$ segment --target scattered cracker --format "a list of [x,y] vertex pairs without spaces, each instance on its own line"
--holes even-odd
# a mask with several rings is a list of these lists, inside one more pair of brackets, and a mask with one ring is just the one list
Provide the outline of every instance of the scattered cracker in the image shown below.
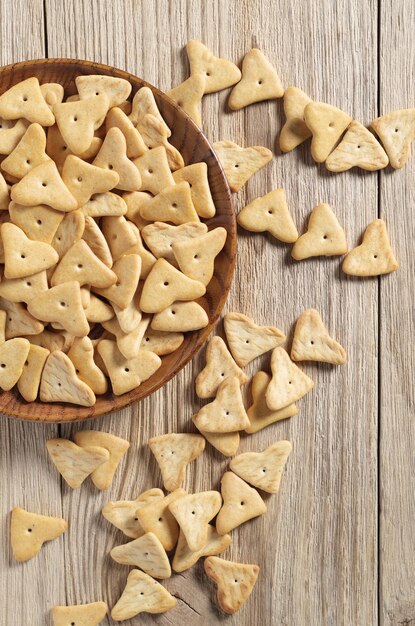
[[385,222],[381,219],[377,219],[368,225],[363,235],[362,243],[357,247],[351,250],[344,259],[342,266],[343,271],[347,274],[357,276],[376,276],[386,274],[397,270],[399,266],[391,247],[390,244]]
[[11,546],[14,558],[20,562],[28,561],[37,555],[45,542],[53,540],[61,536],[65,531],[67,527],[67,523],[64,519],[45,516],[29,512],[16,506],[11,513],[11,523],[10,534]]
[[260,102],[266,100],[281,98],[284,94],[284,89],[278,74],[278,73],[259,48],[252,48],[245,56],[242,63],[242,77],[239,83],[233,88],[229,97],[228,104],[231,109],[236,111],[253,103]]
[[197,40],[190,40],[186,45],[186,50],[190,66],[190,75],[196,75],[203,74],[205,77],[205,84],[204,93],[210,93],[219,91],[231,86],[238,82],[241,78],[241,73],[239,69],[235,64],[228,60],[214,56],[204,44]]
[[152,502],[141,508],[137,509],[136,516],[140,524],[145,532],[153,532],[158,537],[167,553],[174,548],[177,542],[179,533],[179,526],[175,518],[172,514],[169,509],[170,504],[186,495],[186,491],[180,488],[161,499]]
[[265,372],[259,371],[254,376],[252,380],[251,392],[253,400],[252,405],[248,408],[247,413],[250,424],[244,431],[250,434],[257,432],[267,426],[276,422],[296,415],[298,413],[295,403],[275,411],[269,408],[266,402],[266,391],[271,380],[271,376]]
[[348,248],[345,233],[337,218],[328,204],[322,203],[315,207],[310,214],[307,230],[295,243],[292,249],[291,254],[294,259],[299,260],[317,256],[331,256],[342,255],[346,253]]
[[116,621],[122,621],[134,617],[140,613],[145,612],[155,614],[162,613],[176,607],[176,599],[161,585],[152,578],[140,570],[132,570],[128,576],[127,580],[127,584],[120,598],[111,611],[111,617]]
[[185,495],[169,505],[169,509],[176,519],[186,539],[189,548],[193,551],[197,551],[203,548],[206,543],[208,536],[208,522],[218,514],[222,504],[222,498],[218,491],[206,491],[193,494]]
[[374,171],[385,168],[389,162],[389,158],[379,142],[376,139],[372,133],[359,122],[354,119],[351,123],[342,139],[335,149],[327,158],[325,164],[328,170],[335,172],[341,172],[357,167],[370,171]]
[[199,435],[191,434],[182,434],[170,433],[149,439],[149,446],[157,461],[162,475],[164,487],[167,491],[173,491],[179,488],[182,484],[185,477],[186,469],[187,465],[199,456],[203,451],[205,447],[205,439]]
[[269,162],[272,158],[272,152],[268,149],[261,146],[257,146],[244,148],[231,141],[221,141],[213,144],[213,148],[216,152],[222,166],[230,188],[234,192],[238,192],[245,184],[252,175]]
[[244,367],[254,359],[282,344],[286,338],[283,332],[273,326],[259,326],[253,322],[250,318],[240,313],[227,313],[224,317],[224,327],[228,344],[231,352],[236,362],[240,367]]
[[54,626],[66,626],[70,625],[75,626],[98,626],[105,617],[108,611],[107,603],[103,602],[95,602],[93,603],[80,605],[66,606],[56,606],[52,608],[52,617]]
[[58,439],[48,439],[46,446],[50,457],[57,469],[69,486],[73,489],[79,488],[86,478],[101,465],[109,460],[109,451],[103,448],[95,446],[81,447],[74,443],[66,439]]
[[254,200],[243,208],[240,212],[237,217],[238,224],[248,231],[255,232],[268,232],[274,237],[279,240],[290,244],[298,239],[298,232],[289,212],[284,189],[275,189],[267,194]]
[[158,579],[165,579],[171,577],[171,566],[165,550],[157,536],[153,533],[149,532],[130,542],[113,548],[110,553],[112,558],[118,563],[138,567],[151,576]]
[[217,390],[215,399],[201,408],[193,420],[197,428],[203,432],[224,433],[236,432],[244,429],[249,426],[249,420],[243,402],[240,386],[240,380],[234,376],[229,376],[220,384]]
[[266,393],[266,402],[269,408],[276,411],[290,405],[298,400],[308,393],[314,386],[314,382],[292,362],[284,348],[275,348],[272,354],[271,361],[272,378],[268,386]]
[[306,360],[325,362],[338,365],[346,362],[347,358],[346,352],[342,346],[330,336],[318,312],[314,309],[308,309],[303,312],[297,321],[295,329],[291,351],[291,359],[294,361],[308,361]]
[[221,482],[221,490],[223,501],[223,505],[216,519],[216,527],[217,531],[221,536],[229,532],[249,520],[264,514],[267,508],[259,493],[231,471],[227,471],[223,476]]
[[105,505],[102,509],[102,515],[112,524],[123,532],[128,537],[135,539],[143,535],[144,531],[140,524],[136,515],[136,511],[141,508],[152,502],[162,499],[164,495],[161,489],[154,488],[144,492],[138,496],[135,500],[110,502]]
[[206,351],[206,363],[205,367],[199,374],[196,379],[196,392],[199,398],[209,398],[214,396],[219,386],[227,377],[234,376],[238,379],[241,385],[246,383],[248,379],[244,372],[238,366],[233,359],[224,342],[220,337],[216,336],[209,341]]
[[107,489],[111,486],[115,472],[122,458],[130,446],[129,442],[121,438],[109,433],[92,430],[88,431],[78,431],[74,436],[75,443],[83,448],[98,447],[105,449],[109,452],[109,458],[92,472],[91,477],[94,484],[97,488],[103,490]]
[[332,151],[344,132],[352,121],[350,116],[334,106],[325,103],[317,102],[311,102],[304,108],[304,118],[307,125],[312,134],[311,153],[314,160],[319,163],[324,162]]
[[196,551],[192,551],[188,545],[184,534],[181,530],[176,549],[172,563],[173,570],[178,573],[182,572],[190,568],[203,556],[212,556],[220,554],[226,550],[231,543],[231,536],[227,534],[220,536],[212,525],[208,524],[207,540],[204,546],[200,549]]
[[210,556],[205,559],[204,566],[206,574],[217,584],[217,599],[220,607],[226,614],[232,614],[238,611],[247,600],[253,589],[256,583],[259,572],[259,565],[244,564],[227,561],[218,557]]
[[415,136],[415,109],[405,109],[389,113],[377,118],[371,122],[371,126],[374,130],[381,141],[388,155],[391,167],[398,169],[403,167],[411,155],[411,144]]
[[241,454],[232,459],[230,463],[230,469],[241,478],[250,484],[268,493],[276,494],[279,490],[282,473],[286,462],[292,449],[292,444],[288,441],[277,441],[261,452],[249,452]]
[[203,73],[195,73],[186,80],[174,88],[165,93],[180,106],[195,122],[200,127],[202,127],[201,112],[200,104],[205,91],[206,77]]
[[305,107],[312,101],[305,92],[295,86],[290,86],[285,90],[284,97],[284,111],[286,119],[285,123],[281,130],[279,137],[279,143],[280,149],[284,152],[289,152],[293,150],[307,139],[312,134],[304,121],[304,115]]
[[[240,441],[240,437],[239,432],[223,433],[216,433],[208,432],[200,430],[201,433],[205,438],[211,445],[225,456],[230,457],[235,455],[239,447]],[[193,419],[194,422],[194,416]]]

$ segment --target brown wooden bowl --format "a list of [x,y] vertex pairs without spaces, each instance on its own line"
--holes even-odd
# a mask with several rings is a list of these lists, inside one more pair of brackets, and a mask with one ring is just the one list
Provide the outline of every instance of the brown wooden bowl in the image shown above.
[[180,371],[204,344],[220,314],[230,289],[236,256],[236,222],[232,204],[231,193],[221,166],[207,138],[186,113],[163,93],[140,78],[118,69],[93,62],[68,59],[47,59],[19,63],[0,68],[0,95],[14,84],[35,75],[41,83],[56,82],[64,86],[66,95],[76,93],[74,78],[79,75],[96,74],[109,75],[126,79],[132,84],[132,97],[141,86],[151,87],[161,113],[172,131],[171,142],[181,153],[186,164],[203,161],[207,163],[210,187],[216,208],[216,215],[206,222],[209,229],[221,226],[227,230],[228,237],[224,248],[215,260],[215,271],[202,302],[209,316],[209,325],[200,331],[187,333],[181,346],[173,353],[162,358],[162,367],[148,380],[130,392],[119,396],[109,393],[98,397],[94,407],[81,407],[64,403],[25,402],[16,390],[0,393],[0,411],[8,415],[33,421],[54,422],[67,422],[90,418],[120,409],[144,398],[158,389]]

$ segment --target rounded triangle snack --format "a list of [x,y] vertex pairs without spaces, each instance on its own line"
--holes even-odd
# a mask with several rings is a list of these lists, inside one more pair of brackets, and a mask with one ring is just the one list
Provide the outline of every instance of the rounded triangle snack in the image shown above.
[[294,259],[299,260],[317,256],[326,256],[343,255],[347,252],[348,247],[344,231],[337,218],[328,204],[322,203],[315,207],[310,214],[307,231],[297,239],[292,249],[291,254]]
[[325,362],[338,365],[346,362],[347,358],[346,352],[342,346],[330,336],[318,312],[314,309],[308,309],[303,312],[297,321],[295,329],[291,351],[291,360],[298,361],[308,360]]
[[184,534],[181,530],[179,537],[172,564],[173,571],[179,573],[191,568],[202,556],[214,556],[219,554],[226,550],[231,543],[231,536],[227,534],[221,536],[217,532],[214,526],[209,524],[206,543],[200,550],[192,551],[188,545]]
[[341,137],[352,121],[351,117],[336,107],[322,102],[311,102],[304,108],[304,116],[305,122],[312,134],[311,153],[314,160],[318,163],[324,162],[332,151]]
[[162,613],[171,609],[176,605],[176,599],[159,583],[142,571],[135,569],[129,573],[127,580],[127,584],[120,598],[117,603],[113,608],[111,612],[112,619],[116,621],[122,621],[134,617],[140,613],[145,612],[155,614]]
[[215,259],[224,246],[227,238],[227,231],[222,226],[209,231],[205,234],[195,238],[183,241],[173,243],[172,247],[175,258],[182,272],[194,280],[197,280],[207,286],[213,276]]
[[397,270],[399,266],[396,260],[390,244],[385,222],[381,219],[377,219],[368,225],[363,235],[362,243],[348,253],[343,262],[342,268],[345,273],[350,275],[367,277],[370,276],[377,276],[389,273]]
[[342,172],[354,167],[358,167],[370,171],[375,171],[385,167],[389,164],[389,159],[385,151],[372,133],[359,122],[355,119],[351,123],[342,139],[335,149],[327,158],[325,164],[328,170],[335,172]]
[[81,447],[66,439],[49,439],[46,445],[50,457],[57,469],[69,486],[73,489],[79,488],[86,478],[95,470],[109,459],[109,453],[106,449],[95,446]]
[[217,585],[217,597],[220,608],[227,614],[232,614],[238,611],[246,601],[251,593],[256,583],[259,572],[259,565],[244,564],[227,561],[218,557],[210,556],[205,559],[204,568],[206,573]]
[[194,417],[193,420],[197,428],[205,433],[229,433],[243,430],[249,426],[249,420],[243,402],[240,386],[240,382],[236,376],[229,376],[220,384],[216,392],[216,398],[208,404],[204,405]]
[[276,422],[296,415],[298,411],[294,403],[276,411],[269,408],[266,402],[266,391],[271,380],[271,376],[265,372],[259,371],[253,376],[251,385],[252,401],[252,405],[247,409],[247,413],[250,424],[245,430],[248,434],[252,434],[261,430],[267,426]]
[[279,240],[288,243],[292,243],[296,241],[298,237],[298,232],[290,214],[288,208],[284,189],[276,189],[263,196],[255,199],[243,208],[239,213],[237,217],[238,224],[248,231],[257,232],[262,232],[267,231],[274,237]]
[[200,127],[202,127],[200,104],[205,91],[206,77],[202,72],[192,74],[190,77],[180,84],[166,92],[168,96],[178,104],[195,122]]
[[255,358],[281,345],[286,339],[284,333],[274,326],[259,326],[253,322],[250,318],[240,313],[232,312],[224,314],[224,327],[228,344],[233,357],[239,366],[244,367]]
[[94,484],[97,488],[102,490],[107,489],[111,486],[114,475],[122,458],[130,446],[129,442],[121,438],[109,433],[92,430],[87,430],[75,432],[74,439],[76,444],[83,448],[95,447],[99,447],[107,450],[109,454],[109,458],[100,465],[92,472],[91,477]]
[[23,118],[33,123],[37,123],[43,126],[50,126],[54,124],[55,119],[42,94],[37,77],[31,77],[14,85],[0,96],[0,117],[9,120],[13,120]]
[[105,617],[108,611],[108,608],[105,602],[95,602],[93,603],[80,605],[66,606],[54,606],[51,611],[53,622],[53,626],[68,626],[68,624],[83,626],[98,626]]
[[222,90],[237,83],[241,78],[241,73],[238,67],[228,60],[214,56],[204,44],[197,40],[190,40],[186,45],[186,50],[190,66],[190,74],[193,75],[203,73],[206,79],[205,84],[204,93],[210,93]]
[[242,64],[242,78],[233,88],[229,97],[228,104],[231,109],[236,111],[253,103],[271,99],[281,98],[284,94],[284,89],[278,74],[272,65],[259,48],[254,48],[245,55]]
[[110,553],[113,560],[121,564],[130,565],[138,567],[151,576],[158,579],[165,579],[171,577],[171,569],[169,560],[165,551],[160,541],[154,533],[149,532],[144,534],[140,537],[126,544],[114,547]]
[[221,492],[223,500],[223,505],[216,519],[216,528],[219,535],[223,535],[238,527],[240,525],[258,516],[262,515],[266,512],[267,508],[259,493],[231,471],[227,471],[223,476],[221,482]]
[[203,218],[210,218],[214,216],[216,212],[215,204],[214,204],[209,184],[207,163],[203,162],[191,164],[173,172],[173,178],[176,184],[184,181],[188,182],[191,188],[191,198],[198,215]]
[[168,491],[173,491],[181,486],[185,477],[186,468],[188,464],[198,457],[203,451],[205,447],[205,441],[203,437],[195,434],[170,433],[149,439],[148,444],[152,452],[156,459],[162,474],[164,487]]
[[135,539],[143,535],[145,531],[142,528],[136,515],[136,511],[140,508],[142,508],[153,501],[161,500],[164,496],[163,491],[157,488],[153,488],[141,493],[135,500],[108,502],[102,509],[102,516],[117,528],[121,530],[128,537]]
[[196,379],[196,392],[199,398],[209,398],[215,396],[217,390],[221,383],[227,378],[233,376],[237,378],[240,385],[245,384],[248,380],[247,376],[238,366],[232,357],[225,344],[222,338],[215,336],[209,342],[206,351],[206,364],[204,368],[198,375]]
[[396,169],[402,168],[410,157],[411,153],[411,144],[415,136],[415,108],[394,111],[377,118],[371,122],[371,126],[374,130],[382,143],[385,150],[389,158],[391,166]]
[[208,524],[219,511],[222,504],[222,498],[218,491],[206,491],[193,494],[186,495],[169,504],[169,509],[176,519],[186,539],[189,548],[193,551],[200,550],[206,543],[208,536]]
[[12,510],[11,517],[10,537],[13,556],[17,561],[22,562],[32,559],[37,555],[45,542],[53,540],[57,538],[63,534],[67,528],[67,523],[64,519],[45,516],[29,512],[20,507],[16,507]]
[[278,492],[280,485],[281,477],[285,464],[292,449],[292,444],[288,441],[278,441],[273,444],[261,452],[247,452],[239,455],[233,458],[230,463],[230,469],[241,478],[250,484],[268,493],[274,494]]
[[314,382],[292,362],[288,354],[282,347],[274,349],[272,354],[271,361],[272,378],[266,391],[266,402],[269,408],[275,411],[282,409],[295,402],[308,393],[314,386]]
[[300,89],[294,86],[290,86],[285,90],[284,97],[284,111],[286,119],[285,123],[281,130],[279,137],[279,147],[284,152],[290,152],[307,139],[312,134],[304,120],[304,111],[306,106],[313,101],[306,93]]
[[58,350],[51,352],[47,359],[42,373],[40,387],[40,398],[42,402],[65,402],[89,407],[95,403],[96,399],[95,395],[91,388],[78,377],[73,363],[65,353]]
[[259,146],[248,147],[244,148],[231,141],[220,141],[213,144],[213,147],[218,156],[223,168],[231,191],[237,192],[242,188],[252,175],[269,162],[272,158],[272,152],[265,147]]
[[45,153],[46,143],[46,137],[45,132],[40,125],[35,123],[30,125],[21,139],[15,148],[1,164],[1,169],[13,176],[20,179],[28,173],[33,168],[49,160],[49,156]]

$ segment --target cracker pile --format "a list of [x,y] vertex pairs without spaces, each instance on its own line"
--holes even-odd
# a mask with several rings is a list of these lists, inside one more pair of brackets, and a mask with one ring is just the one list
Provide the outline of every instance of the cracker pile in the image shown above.
[[0,96],[0,152],[2,156],[0,180],[1,223],[0,260],[4,264],[0,286],[0,362],[0,388],[9,391],[15,384],[25,401],[66,402],[92,407],[97,395],[108,392],[108,378],[116,396],[132,390],[153,375],[162,363],[160,357],[179,348],[185,333],[204,328],[209,320],[205,310],[197,300],[203,296],[214,272],[214,260],[225,244],[227,234],[224,228],[209,229],[203,221],[216,214],[204,162],[185,167],[181,153],[168,142],[171,132],[161,116],[150,88],[142,87],[129,103],[131,83],[119,78],[92,75],[76,77],[77,94],[65,98],[61,84],[39,85],[37,78],[30,78],[16,85]]

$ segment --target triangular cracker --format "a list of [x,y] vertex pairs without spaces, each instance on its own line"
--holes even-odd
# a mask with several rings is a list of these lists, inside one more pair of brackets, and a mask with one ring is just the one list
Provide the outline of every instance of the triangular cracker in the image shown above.
[[245,56],[242,62],[242,77],[240,81],[232,90],[229,97],[228,104],[231,110],[238,110],[253,103],[260,102],[266,100],[281,98],[284,94],[284,89],[280,79],[278,73],[259,48],[252,48]]
[[[151,327],[155,330],[169,332],[186,332],[196,330],[206,327],[210,321],[204,308],[196,302],[192,301],[190,302],[175,302],[161,312],[154,314],[151,323]],[[1,283],[0,285],[0,294],[1,292]]]
[[12,302],[23,302],[28,303],[40,293],[46,291],[48,288],[48,284],[46,271],[42,271],[29,277],[26,276],[21,278],[9,279],[4,278],[0,283],[0,296]]
[[154,501],[143,507],[138,508],[136,512],[136,516],[143,529],[147,532],[152,532],[157,535],[167,553],[174,548],[177,542],[179,533],[179,527],[175,518],[172,514],[169,509],[170,504],[186,495],[186,491],[180,488],[159,500]]
[[11,198],[16,202],[25,206],[31,206],[41,204],[45,204],[50,207],[64,212],[72,211],[78,207],[77,201],[68,189],[62,180],[55,164],[50,158],[49,160],[31,169],[18,183],[13,186],[11,193]]
[[212,278],[214,271],[215,259],[224,246],[227,238],[227,230],[222,227],[218,227],[196,238],[173,243],[172,249],[178,264],[182,272],[194,280],[198,280],[206,286]]
[[259,326],[248,317],[240,313],[236,313],[232,312],[225,315],[224,320],[224,327],[228,344],[231,352],[236,362],[240,367],[244,367],[254,359],[263,354],[282,344],[286,338],[283,332],[273,326]]
[[151,200],[153,196],[149,192],[143,191],[139,191],[137,192],[127,192],[122,194],[123,199],[127,207],[126,216],[140,231],[147,225],[150,223],[141,217],[141,208]]
[[138,158],[133,161],[141,176],[141,190],[149,192],[156,195],[164,189],[174,184],[174,180],[170,169],[165,146],[160,146],[148,151]]
[[257,432],[267,426],[276,422],[296,415],[298,412],[295,404],[292,404],[279,410],[274,411],[267,406],[266,399],[266,391],[271,380],[271,376],[265,372],[259,371],[253,376],[251,390],[253,400],[252,405],[248,408],[247,413],[250,424],[244,431],[250,434]]
[[46,444],[51,460],[68,485],[73,489],[79,488],[86,478],[98,467],[109,459],[109,452],[101,447],[91,446],[83,448],[66,439],[57,439],[49,439]]
[[141,350],[150,351],[160,356],[163,356],[171,353],[178,349],[184,340],[184,333],[156,331],[148,328],[144,335],[141,346]]
[[341,172],[357,167],[370,171],[378,170],[387,166],[389,162],[389,158],[381,145],[370,131],[355,119],[351,123],[342,139],[335,149],[327,158],[325,164],[327,169],[334,172]]
[[129,223],[124,216],[106,216],[101,219],[100,226],[102,232],[108,244],[113,260],[116,261],[122,256],[126,254],[131,254],[130,249],[136,244],[137,240],[135,233],[132,230]]
[[0,296],[0,309],[4,310],[7,314],[6,319],[6,330],[5,335],[6,339],[18,338],[27,335],[37,335],[44,330],[44,325],[32,316],[22,304],[12,302]]
[[236,432],[244,429],[249,426],[249,421],[245,409],[240,388],[240,380],[234,376],[228,376],[220,385],[217,390],[215,399],[201,408],[193,420],[197,428],[204,432],[223,433]]
[[107,192],[102,194],[96,194],[81,208],[85,215],[95,218],[98,217],[124,215],[127,211],[127,205],[121,196],[111,192]]
[[134,329],[128,333],[123,332],[117,320],[114,318],[108,322],[103,322],[103,327],[115,336],[118,348],[125,359],[133,359],[138,356],[143,337],[150,321],[149,316],[144,316]]
[[170,433],[149,439],[148,444],[157,461],[162,475],[164,487],[167,491],[173,491],[180,487],[185,477],[186,469],[187,465],[199,456],[203,452],[205,445],[205,439],[199,435],[191,434],[182,434]]
[[165,551],[159,539],[154,533],[149,532],[136,539],[126,544],[114,547],[110,553],[112,558],[118,563],[138,567],[154,578],[161,579],[165,579],[171,577],[171,569],[169,560]]
[[241,385],[247,382],[248,379],[244,372],[240,369],[233,359],[222,338],[215,336],[209,342],[206,351],[206,365],[196,378],[196,392],[199,398],[209,398],[214,396],[219,386],[227,377],[234,376],[238,379]]
[[148,87],[144,86],[136,92],[132,101],[132,108],[129,117],[133,124],[136,126],[140,118],[142,118],[149,113],[156,117],[159,121],[165,124],[166,132],[168,132],[169,128],[161,115],[157,106],[152,90]]
[[145,612],[156,614],[165,612],[175,607],[177,601],[164,587],[142,571],[138,570],[132,570],[128,576],[126,586],[121,596],[111,612],[112,619],[116,621],[122,621],[134,617],[140,613]]
[[95,363],[94,358],[94,347],[89,337],[84,337],[80,338],[74,338],[72,345],[67,354],[75,367],[77,376],[90,387],[95,394],[105,394],[108,388],[107,380],[105,376]]
[[19,507],[15,507],[12,511],[11,516],[11,527],[10,532],[11,544],[13,555],[16,560],[21,562],[29,560],[35,557],[41,549],[44,542],[53,540],[61,536],[67,527],[67,523],[64,519],[45,516],[29,512]]
[[131,84],[125,79],[119,77],[103,75],[81,75],[76,77],[75,82],[81,100],[96,97],[104,93],[108,100],[108,109],[117,106],[128,99],[132,88]]
[[292,248],[291,254],[294,259],[299,260],[317,256],[329,256],[342,255],[346,253],[348,248],[345,233],[337,218],[328,204],[322,203],[315,207],[311,212],[306,233],[300,236]]
[[244,148],[231,141],[220,141],[213,144],[213,148],[218,156],[231,191],[237,192],[242,188],[252,175],[269,162],[272,158],[272,152],[265,147],[259,146],[248,147]]
[[28,173],[33,168],[49,160],[49,156],[45,153],[46,143],[46,136],[42,127],[38,124],[31,124],[28,128],[16,147],[2,163],[1,166],[2,170],[15,177],[20,179]]
[[65,330],[78,337],[82,337],[88,334],[89,327],[82,304],[80,287],[78,281],[69,281],[61,284],[42,292],[34,299],[29,302],[28,307],[29,313],[38,319],[45,322],[57,322],[61,324]]
[[285,464],[292,449],[292,444],[288,441],[277,441],[261,452],[249,452],[241,454],[233,458],[230,463],[230,469],[241,478],[250,484],[268,493],[274,494],[278,492],[280,485],[281,477]]
[[304,118],[306,123],[312,134],[311,151],[313,159],[319,163],[324,162],[332,151],[344,132],[352,121],[351,117],[336,107],[325,103],[317,102],[312,102],[307,105],[304,110]]
[[0,117],[11,120],[23,118],[33,123],[36,122],[43,126],[50,126],[54,124],[55,119],[41,92],[38,79],[35,77],[31,77],[16,84],[10,88],[0,96]]
[[314,386],[314,382],[292,362],[288,354],[282,347],[274,349],[271,359],[271,364],[272,378],[268,386],[266,393],[266,402],[269,408],[276,411],[294,403],[308,393]]
[[127,250],[125,254],[136,254],[140,257],[141,261],[141,268],[140,279],[145,280],[156,261],[156,259],[151,252],[146,249],[142,242],[140,232],[136,225],[129,221],[129,226],[136,238],[136,243],[132,247]]
[[111,127],[108,131],[101,147],[93,162],[94,166],[115,172],[119,175],[119,180],[117,184],[113,186],[119,189],[127,191],[138,191],[141,187],[141,177],[139,172],[133,163],[127,156],[127,146],[125,137],[121,130],[116,127]]
[[23,397],[28,402],[34,402],[37,398],[39,386],[44,365],[49,354],[50,351],[40,346],[30,344],[30,348],[24,364],[22,372],[17,383],[18,390]]
[[285,90],[284,97],[284,111],[286,119],[285,123],[281,130],[279,137],[279,143],[280,149],[284,152],[290,152],[312,135],[304,120],[304,111],[306,106],[313,101],[304,92],[295,86],[290,86]]
[[95,130],[100,124],[107,112],[109,101],[105,94],[90,98],[72,102],[61,103],[54,105],[53,110],[59,130],[64,141],[73,154],[80,155],[86,151],[90,146],[93,140]]
[[90,387],[77,377],[75,367],[64,352],[57,350],[48,355],[42,374],[40,386],[40,400],[43,402],[63,402],[77,404],[84,406],[93,406],[96,401],[95,395]]
[[61,259],[54,272],[51,279],[51,285],[54,286],[71,281],[78,281],[80,285],[88,285],[99,288],[107,288],[117,282],[117,275],[99,259],[93,252],[84,239],[80,239],[69,249]]
[[113,310],[115,314],[121,331],[126,334],[133,332],[136,329],[142,318],[142,313],[139,307],[139,297],[141,293],[140,284],[135,295],[127,307],[122,309],[115,304],[113,304]]
[[[49,157],[54,160],[54,161],[60,173],[61,172],[67,157],[73,154],[69,149],[60,132],[58,127],[55,125],[48,129],[47,137],[46,150]],[[103,141],[100,137],[94,136],[92,139],[91,143],[87,150],[81,153],[76,155],[83,160],[88,162],[96,156],[101,146]]]
[[241,78],[241,72],[235,64],[228,60],[214,56],[206,46],[201,42],[197,40],[189,40],[186,45],[186,50],[190,66],[190,74],[193,75],[202,73],[206,77],[204,93],[210,93],[219,91],[231,86],[238,82]]
[[119,107],[113,107],[108,113],[105,122],[107,132],[111,127],[116,127],[120,129],[124,136],[126,141],[126,151],[127,157],[131,159],[139,157],[147,151],[147,148],[139,132],[125,113]]
[[17,122],[6,120],[0,116],[0,154],[7,155],[11,153],[15,148],[25,133],[29,123],[27,120],[21,119],[17,120]]
[[112,390],[115,395],[120,395],[138,387],[141,382],[139,373],[140,359],[139,355],[130,359],[125,358],[118,348],[116,342],[105,339],[99,342],[97,350],[103,360],[112,384]]
[[184,534],[181,530],[178,541],[172,564],[173,570],[178,573],[182,572],[190,568],[203,556],[211,556],[220,554],[228,548],[231,543],[231,537],[228,533],[222,536],[218,535],[215,527],[209,524],[208,528],[206,544],[200,549],[196,551],[192,551],[188,545]]
[[217,584],[217,598],[219,606],[225,613],[230,614],[237,612],[247,600],[253,589],[256,583],[259,572],[259,566],[254,564],[242,564],[229,561],[214,556],[210,556],[205,559],[204,566],[206,574]]
[[347,358],[346,352],[342,346],[330,336],[318,312],[314,309],[309,309],[304,311],[298,319],[296,324],[291,351],[291,359],[294,361],[314,361],[325,362],[338,365],[346,362]]
[[[226,457],[231,457],[235,455],[239,447],[240,443],[240,437],[239,432],[223,433],[213,433],[200,430],[201,433],[209,443]],[[195,416],[192,418],[194,422]]]
[[165,93],[174,101],[189,115],[200,128],[202,127],[201,112],[201,101],[205,91],[206,77],[203,73],[194,73],[187,80]]
[[93,446],[104,448],[109,452],[109,458],[96,469],[92,472],[91,477],[94,484],[97,488],[103,490],[107,489],[111,486],[115,472],[122,458],[130,446],[129,442],[121,438],[109,433],[92,430],[78,431],[74,436],[75,443],[80,446],[88,448]]
[[113,264],[113,259],[108,244],[102,231],[95,219],[89,216],[85,216],[85,225],[82,238],[100,261],[109,268],[111,268]]
[[80,605],[66,606],[56,606],[52,608],[52,617],[54,626],[66,626],[70,625],[75,626],[98,626],[106,616],[108,608],[105,602],[95,602],[93,603]]
[[184,181],[165,188],[141,208],[140,214],[146,221],[168,221],[176,225],[184,224],[187,222],[197,222],[199,219],[192,201],[190,186],[188,182]]
[[205,285],[198,281],[190,278],[175,268],[168,262],[164,259],[158,259],[151,270],[144,284],[140,300],[140,308],[147,313],[156,313],[162,311],[177,300],[185,301],[194,300],[204,295],[206,291]]
[[377,276],[389,273],[397,270],[399,266],[391,247],[390,244],[385,222],[381,219],[377,219],[368,225],[363,235],[362,243],[357,247],[351,250],[344,259],[342,266],[343,271],[347,274],[357,276]]
[[261,232],[268,231],[272,236],[281,241],[288,243],[294,242],[298,237],[298,232],[289,212],[284,189],[276,189],[263,196],[255,199],[243,208],[239,213],[237,217],[238,224],[248,231],[255,232]]
[[106,170],[105,171],[95,165],[86,162],[74,155],[69,155],[65,160],[62,171],[62,180],[76,199],[78,203],[78,207],[82,207],[90,200],[91,196],[97,193],[105,193],[118,185],[119,177],[116,171]]
[[140,276],[141,264],[141,258],[136,254],[129,254],[123,256],[113,264],[112,270],[117,276],[117,282],[113,285],[107,288],[93,289],[100,295],[106,298],[111,302],[116,304],[121,308],[126,308],[132,300],[137,289]]
[[222,535],[229,532],[249,520],[264,514],[267,508],[259,493],[231,471],[227,471],[223,476],[221,482],[221,490],[223,501],[223,505],[216,519],[216,528],[218,533]]
[[0,388],[4,391],[10,390],[17,382],[23,370],[30,348],[30,344],[27,339],[20,337],[3,342],[0,346]]
[[164,146],[169,166],[172,171],[176,170],[184,166],[184,161],[181,154],[173,145],[169,143],[168,139],[171,135],[170,129],[166,130],[166,124],[151,114],[147,114],[138,121],[137,128],[144,142],[150,151],[151,150],[159,146]]
[[190,222],[177,226],[157,221],[147,225],[142,229],[141,234],[146,244],[157,259],[163,257],[171,263],[175,263],[175,259],[173,251],[173,244],[177,241],[182,241],[197,237],[207,232],[207,225],[201,222]]
[[82,237],[85,227],[85,216],[81,210],[75,210],[65,216],[59,225],[53,238],[51,243],[52,245],[58,253],[60,258],[67,252],[72,245]]
[[135,500],[110,502],[105,505],[102,509],[102,515],[112,524],[123,532],[127,536],[134,539],[142,536],[144,531],[140,524],[136,515],[136,511],[141,508],[152,502],[162,499],[164,496],[162,489],[154,488],[144,492],[138,496]]
[[88,307],[85,308],[85,314],[88,321],[92,323],[102,323],[108,321],[114,317],[114,311],[112,307],[99,298],[91,294],[90,297],[90,301]]
[[215,204],[214,204],[209,185],[207,164],[203,162],[194,163],[175,171],[173,174],[174,181],[177,183],[184,181],[188,182],[191,188],[191,195],[193,203],[197,213],[200,217],[208,219],[214,216],[216,212]]
[[387,153],[392,167],[398,169],[403,167],[411,155],[411,143],[415,137],[415,108],[394,111],[377,118],[371,122],[371,126],[375,131]]
[[206,491],[193,494],[186,495],[173,502],[169,505],[169,509],[176,519],[186,539],[189,548],[193,551],[200,550],[206,543],[208,536],[208,523],[220,510],[222,503],[221,495],[216,491]]
[[11,221],[19,227],[30,239],[50,243],[59,225],[64,217],[64,213],[43,205],[28,207],[11,202],[9,206],[9,212]]
[[3,243],[5,260],[4,273],[5,277],[9,279],[19,278],[33,275],[47,269],[57,263],[59,258],[57,253],[51,245],[40,241],[34,241],[28,238],[20,228],[10,222],[5,222],[1,227],[1,235]]

